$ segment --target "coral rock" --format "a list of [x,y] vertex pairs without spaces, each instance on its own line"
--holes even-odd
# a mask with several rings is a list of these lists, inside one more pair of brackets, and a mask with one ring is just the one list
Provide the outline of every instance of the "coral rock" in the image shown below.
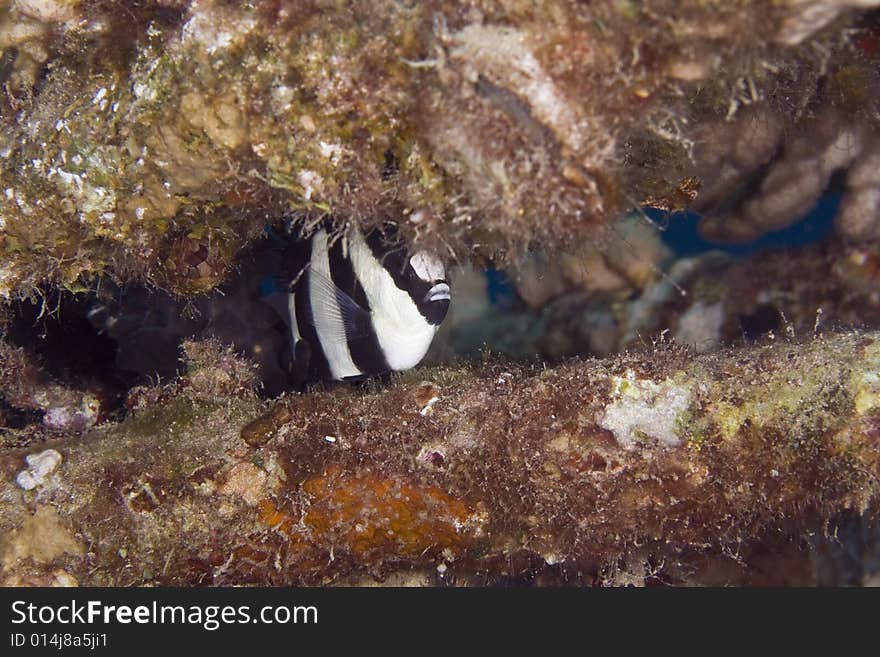
[[[389,578],[413,570],[461,584],[549,579],[581,583],[643,581],[642,569],[667,582],[748,581],[756,573],[724,556],[733,546],[747,563],[777,541],[783,553],[844,509],[867,509],[878,500],[879,335],[855,332],[814,336],[796,343],[778,339],[734,351],[722,350],[699,356],[668,344],[599,361],[574,361],[551,369],[487,363],[473,368],[438,368],[396,378],[384,390],[356,391],[342,387],[283,398],[289,427],[257,450],[241,442],[240,427],[267,410],[246,391],[206,400],[163,398],[122,422],[92,428],[86,440],[65,437],[64,475],[34,516],[22,491],[13,481],[26,450],[7,449],[0,453],[0,487],[5,579],[46,582],[60,567],[80,584],[315,584]],[[91,546],[88,561],[80,558],[82,542]],[[439,396],[428,414],[420,404]]]
[[45,484],[47,476],[51,474],[56,470],[63,460],[61,455],[57,450],[49,449],[42,452],[29,455],[25,459],[29,468],[21,472],[16,476],[16,482],[23,490],[31,490]]

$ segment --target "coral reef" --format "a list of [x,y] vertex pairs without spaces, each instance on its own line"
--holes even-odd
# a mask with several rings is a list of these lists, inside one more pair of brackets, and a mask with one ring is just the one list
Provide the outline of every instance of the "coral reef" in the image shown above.
[[48,449],[42,452],[29,455],[25,458],[28,468],[17,475],[15,480],[17,485],[25,490],[30,490],[46,484],[46,477],[56,470],[63,459],[61,455],[57,450],[52,449]]
[[[880,423],[880,334],[851,332],[764,344],[699,356],[668,344],[599,361],[575,361],[549,370],[492,362],[476,368],[434,368],[396,377],[387,388],[359,390],[346,387],[282,397],[266,406],[250,393],[251,371],[214,346],[188,346],[192,373],[173,385],[139,391],[126,420],[92,427],[83,441],[74,433],[0,453],[0,576],[4,583],[78,583],[82,585],[356,583],[408,573],[422,583],[465,585],[519,581],[538,583],[806,583],[811,575],[807,537],[846,510],[864,511],[877,501]],[[51,449],[60,456],[51,475],[33,487],[21,479],[23,467],[38,468]],[[775,573],[767,564],[774,553],[791,567]]]
[[846,180],[847,189],[837,222],[840,232],[854,242],[880,242],[880,141],[875,138],[870,145],[865,148],[863,155],[850,170]]
[[[839,527],[856,541],[876,543],[880,421],[880,141],[880,0],[670,0],[378,2],[175,0],[0,0],[0,583],[38,585],[362,584],[377,581],[449,585],[504,583],[567,584],[865,583],[877,580],[876,558],[846,566],[823,536]],[[381,381],[289,394],[278,358],[288,330],[271,306],[282,222],[309,229],[330,219],[337,224],[395,222],[409,243],[439,251],[454,264],[455,303],[424,369]],[[840,203],[823,241],[795,250],[681,252],[663,233],[685,208],[699,214],[699,233],[714,242],[747,243],[790,227],[831,197]]]
[[[484,347],[518,360],[538,357],[551,364],[568,357],[586,354],[604,356],[647,344],[654,340],[669,339],[702,353],[767,337],[805,336],[827,328],[880,328],[880,252],[876,243],[867,242],[857,247],[841,239],[829,239],[796,249],[761,251],[739,258],[712,249],[694,256],[659,261],[651,276],[640,285],[602,289],[605,278],[598,276],[579,286],[565,279],[562,258],[534,255],[532,262],[540,262],[539,271],[519,270],[509,280],[523,304],[506,310],[490,303],[484,291],[465,286],[460,295],[469,294],[464,309],[454,305],[448,325],[440,336],[436,357],[446,361],[463,356],[478,359]],[[642,248],[632,252],[644,264],[652,261]]]
[[539,309],[564,292],[579,290],[593,300],[623,299],[646,287],[659,276],[661,264],[670,257],[669,250],[662,244],[658,230],[648,219],[638,213],[627,215],[611,223],[613,234],[599,244],[588,242],[557,251],[531,253],[510,269],[510,276],[520,296],[531,310]]
[[42,424],[49,429],[61,431],[83,430],[92,426],[99,420],[101,408],[100,398],[89,392],[73,389],[57,383],[41,369],[23,349],[15,349],[0,339],[0,395],[9,404],[19,409],[35,410],[43,413]]
[[[707,215],[701,224],[702,232],[716,241],[748,242],[766,233],[786,228],[806,215],[827,189],[834,173],[847,172],[844,202],[848,208],[842,212],[838,223],[844,235],[860,240],[873,239],[874,220],[869,218],[876,213],[872,205],[876,190],[872,179],[875,163],[871,149],[873,126],[849,120],[832,110],[811,118],[808,130],[798,136],[784,135],[782,121],[766,112],[741,113],[736,121],[705,127],[713,132],[713,138],[701,140],[712,153],[699,154],[713,172],[703,176],[704,188],[692,207]],[[852,83],[860,88],[869,82],[861,79]]]
[[[414,242],[428,241],[462,258],[471,251],[498,256],[536,242],[555,247],[592,240],[619,211],[644,200],[668,208],[690,203],[704,176],[710,189],[730,180],[724,166],[701,154],[743,109],[771,114],[753,152],[735,162],[746,179],[783,132],[794,150],[807,148],[817,159],[768,174],[763,187],[774,196],[774,226],[814,195],[832,166],[844,166],[856,153],[825,162],[834,145],[876,127],[876,21],[861,10],[878,5],[873,1],[707,2],[551,1],[536,8],[508,0],[410,3],[396,0],[334,4],[280,0],[256,4],[201,0],[121,2],[6,0],[0,4],[0,79],[4,84],[0,140],[0,297],[9,299],[55,283],[73,291],[92,285],[97,274],[146,282],[185,296],[207,292],[226,278],[237,252],[286,211],[305,223],[329,213],[343,221],[397,221]],[[753,213],[713,232],[739,236],[756,229]],[[799,146],[802,137],[827,124],[828,139]]]

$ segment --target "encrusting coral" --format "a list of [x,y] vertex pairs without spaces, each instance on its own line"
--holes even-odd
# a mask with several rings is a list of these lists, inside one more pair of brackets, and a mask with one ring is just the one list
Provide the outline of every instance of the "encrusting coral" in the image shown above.
[[876,126],[876,25],[851,9],[875,6],[875,1],[702,2],[553,1],[534,6],[509,1],[304,3],[300,2],[229,3],[216,0],[122,2],[4,0],[0,5],[0,79],[5,85],[0,134],[0,297],[30,296],[35,288],[56,283],[74,291],[90,285],[97,274],[144,281],[186,296],[208,291],[223,280],[240,249],[286,211],[304,221],[329,213],[346,222],[397,221],[413,241],[426,240],[463,259],[470,250],[494,256],[536,242],[555,247],[592,239],[619,211],[644,200],[667,208],[689,203],[712,164],[698,155],[705,130],[749,107],[769,108],[794,133],[809,131],[816,106],[830,105],[842,125]]
[[[82,440],[60,439],[0,453],[1,578],[4,583],[75,581],[81,585],[206,584],[308,584],[349,583],[404,573],[423,583],[476,583],[515,581],[590,583],[656,580],[681,583],[806,582],[749,570],[749,557],[779,550],[787,562],[808,555],[803,538],[847,508],[861,512],[877,501],[880,466],[880,334],[848,333],[781,341],[697,357],[669,344],[604,360],[572,362],[549,370],[497,363],[478,368],[433,368],[402,376],[382,390],[337,389],[282,397],[267,407],[252,394],[250,368],[230,363],[231,353],[210,345],[187,347],[198,359],[191,374],[172,386],[136,391],[127,420],[90,429]],[[26,475],[49,449],[58,453],[52,474],[31,485]]]

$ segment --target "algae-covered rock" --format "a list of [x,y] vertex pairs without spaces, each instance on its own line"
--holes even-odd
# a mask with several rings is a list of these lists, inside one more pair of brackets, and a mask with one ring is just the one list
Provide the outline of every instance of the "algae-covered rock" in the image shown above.
[[4,341],[0,340],[0,399],[17,408],[43,412],[42,423],[47,429],[64,432],[72,430],[78,431],[91,427],[97,422],[101,412],[101,400],[89,390],[79,390],[60,384],[45,373],[33,357],[24,350],[11,347]]
[[813,106],[835,105],[843,123],[871,129],[876,99],[870,40],[877,36],[856,12],[877,2],[644,2],[551,0],[534,7],[516,2],[298,2],[230,3],[217,0],[117,2],[7,0],[0,4],[0,78],[7,92],[0,104],[0,297],[26,296],[47,283],[81,290],[98,274],[145,281],[188,296],[211,290],[226,277],[236,252],[285,212],[305,221],[325,215],[366,224],[388,219],[402,225],[407,236],[466,258],[470,248],[493,255],[537,241],[551,246],[596,239],[598,230],[623,209],[642,201],[673,208],[691,200],[708,168],[698,155],[705,126],[726,120],[747,106],[762,106],[790,126],[809,120]]
[[[600,361],[575,361],[549,370],[491,362],[478,367],[428,369],[395,378],[386,388],[354,389],[349,387],[281,397],[267,407],[242,386],[209,387],[212,397],[192,393],[188,380],[140,392],[127,419],[0,454],[0,575],[4,583],[77,582],[81,585],[308,584],[351,583],[415,573],[421,583],[478,584],[519,581],[538,583],[810,583],[808,541],[818,542],[817,527],[833,534],[838,513],[876,509],[880,469],[880,334],[852,332],[770,343],[697,357],[669,344]],[[241,368],[230,366],[228,353],[189,346],[206,381]],[[24,489],[16,479],[26,466],[33,468],[46,452],[58,454],[49,484]],[[766,570],[772,555],[788,568]]]

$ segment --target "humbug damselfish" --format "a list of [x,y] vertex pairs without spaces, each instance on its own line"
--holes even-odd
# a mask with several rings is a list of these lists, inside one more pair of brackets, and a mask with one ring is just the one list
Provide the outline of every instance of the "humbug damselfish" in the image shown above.
[[427,251],[409,252],[391,227],[376,228],[365,235],[355,224],[337,232],[324,223],[308,236],[293,234],[282,255],[286,292],[272,303],[283,314],[290,331],[290,360],[286,365],[295,388],[319,381],[357,381],[391,372],[412,368],[423,359],[449,308],[451,292],[442,261]]

